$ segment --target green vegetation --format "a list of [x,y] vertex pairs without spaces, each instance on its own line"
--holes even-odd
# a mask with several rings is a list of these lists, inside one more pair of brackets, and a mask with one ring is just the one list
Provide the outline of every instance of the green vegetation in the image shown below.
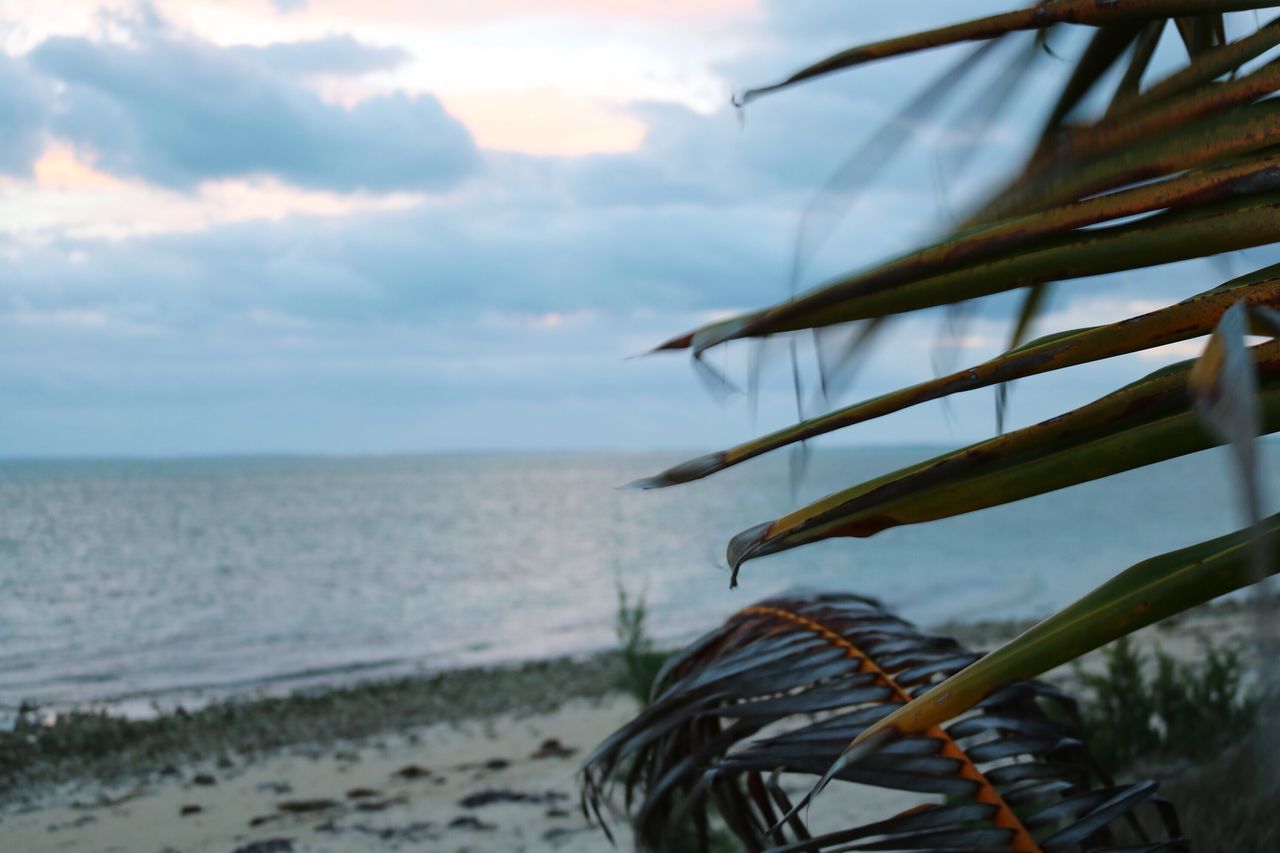
[[644,595],[638,596],[632,604],[624,587],[619,583],[616,632],[620,643],[620,653],[623,669],[617,683],[619,688],[636,698],[642,706],[649,703],[656,678],[670,652],[656,650],[646,625],[647,613]]
[[[1077,279],[1092,278],[1095,291],[1121,279],[1104,276],[1274,244],[1280,229],[1280,63],[1259,60],[1280,45],[1280,19],[1264,22],[1256,13],[1270,4],[1238,0],[1043,0],[1005,13],[852,46],[742,96],[741,103],[864,65],[948,47],[956,61],[854,151],[802,217],[794,269],[799,275],[844,209],[911,140],[908,128],[935,125],[945,110],[968,130],[995,116],[1019,85],[1034,83],[1040,104],[1019,103],[1029,154],[958,216],[947,232],[898,256],[866,262],[783,301],[706,324],[660,344],[659,351],[688,351],[705,374],[710,349],[791,335],[795,386],[836,387],[888,320],[938,309],[965,311],[978,300],[1009,293],[1021,297],[1004,355],[843,407],[822,396],[826,411],[765,436],[682,463],[636,483],[658,489],[703,478],[765,454],[961,392],[996,390],[996,436],[848,487],[738,533],[726,548],[734,584],[748,561],[830,538],[865,539],[886,530],[975,512],[1222,445],[1230,448],[1249,522],[1240,532],[1136,564],[951,680],[894,711],[862,736],[923,731],[965,712],[1002,685],[1040,674],[1154,622],[1260,580],[1280,568],[1280,516],[1261,519],[1256,436],[1280,430],[1280,264],[1228,280],[1206,279],[1201,293],[1139,316],[1029,339],[1052,288]],[[1205,340],[1200,358],[1168,367],[1044,422],[1003,433],[1007,384],[1199,338]],[[799,335],[816,341],[813,369],[799,361]],[[1001,81],[995,88],[970,93],[963,88],[978,73]],[[1058,56],[1061,81],[1048,87],[1040,68]],[[844,324],[851,335],[825,344],[824,335]],[[1250,347],[1249,334],[1268,339]]]
[[584,799],[599,814],[614,785],[624,785],[639,849],[661,851],[684,849],[696,825],[723,821],[747,849],[774,848],[820,851],[858,849],[1013,849],[1025,852],[1064,834],[1107,835],[1117,825],[1139,821],[1150,840],[1177,839],[1177,823],[1149,808],[1156,792],[1151,782],[1130,781],[1117,785],[1091,777],[1093,762],[1075,724],[1072,701],[1051,685],[1027,681],[989,697],[976,712],[922,735],[905,735],[890,753],[868,755],[869,764],[838,778],[948,798],[943,806],[926,811],[901,807],[882,815],[854,809],[845,828],[810,840],[798,822],[774,829],[780,817],[800,805],[778,771],[817,778],[833,772],[845,743],[906,698],[946,679],[974,659],[960,644],[905,623],[874,601],[844,592],[781,596],[745,608],[683,652],[661,678],[661,698],[604,741],[584,764]]
[[1280,846],[1280,774],[1275,771],[1274,757],[1280,754],[1280,718],[1272,717],[1264,720],[1252,733],[1211,761],[1185,770],[1161,784],[1161,793],[1175,805],[1188,837],[1196,840],[1196,853],[1274,853]]
[[[763,774],[781,767],[822,777],[818,791],[840,770],[865,782],[918,791],[922,776],[956,761],[935,762],[940,728],[963,726],[1030,679],[1163,619],[1252,584],[1280,570],[1280,515],[1262,518],[1256,436],[1280,430],[1280,264],[1223,282],[1207,276],[1198,294],[1142,315],[1029,340],[1052,287],[1089,277],[1097,296],[1119,274],[1276,243],[1280,225],[1280,61],[1261,59],[1280,45],[1280,18],[1266,23],[1257,13],[1271,4],[1241,0],[1038,0],[1018,10],[849,47],[738,98],[739,104],[868,63],[947,48],[956,61],[855,150],[802,217],[793,270],[797,280],[848,204],[910,141],[910,128],[934,125],[943,109],[961,124],[961,136],[996,117],[1018,86],[1031,83],[1040,103],[1021,106],[1029,153],[936,238],[898,256],[866,263],[770,306],[723,318],[671,338],[654,351],[687,351],[704,375],[717,375],[705,356],[715,347],[789,336],[799,424],[696,458],[635,483],[659,489],[706,477],[753,458],[958,393],[990,388],[996,392],[996,436],[845,488],[738,533],[726,547],[734,586],[748,561],[834,537],[861,540],[891,529],[967,514],[1220,446],[1228,446],[1247,513],[1242,530],[1136,563],[970,666],[937,669],[946,678],[917,684],[878,719],[868,708],[864,725],[831,728],[790,743],[765,741],[757,767],[746,750],[723,756],[760,721],[804,709],[825,712],[872,692],[894,691],[890,675],[869,659],[858,675],[879,683],[842,695],[802,680],[830,676],[832,644],[868,656],[842,632],[866,628],[831,619],[823,597],[741,611],[719,645],[683,662],[664,684],[663,698],[599,748],[593,794],[622,763],[649,771],[650,818],[678,795],[711,800],[743,842],[766,848],[781,840],[774,822]],[[1091,723],[1111,761],[1155,752],[1212,753],[1254,720],[1257,700],[1240,696],[1241,664],[1235,651],[1210,650],[1198,668],[1157,657],[1149,680],[1127,645],[1111,652],[1108,673],[1092,684],[1100,696]],[[1004,355],[844,407],[828,398],[887,321],[932,310],[964,312],[979,300],[1004,294],[1020,297]],[[1109,846],[1105,814],[1052,838],[1008,808],[996,783],[978,800],[935,811],[905,812],[876,825],[911,833],[920,846],[1032,850]],[[1004,432],[1004,408],[1008,383],[1200,338],[1205,343],[1198,359],[1167,367],[1044,422]],[[795,849],[852,849],[878,830],[862,826]],[[1008,750],[1047,748],[1037,718]],[[804,385],[821,388],[822,414],[804,412]],[[928,790],[971,796],[973,776]],[[810,659],[788,656],[807,631],[816,632]],[[1037,68],[1051,56],[1062,75],[1050,86]],[[641,845],[662,850],[660,827],[649,823]],[[754,784],[749,792],[713,786],[731,776]],[[979,67],[995,85],[961,89]],[[720,707],[729,695],[753,703],[750,709]],[[915,738],[912,749],[881,750],[886,743]],[[881,839],[862,849],[894,848],[902,839]],[[842,324],[850,334],[833,342],[825,335]],[[798,359],[813,343],[813,370]],[[995,768],[997,779],[1023,772]]]
[[1201,761],[1218,755],[1224,748],[1251,732],[1257,723],[1261,701],[1247,691],[1243,683],[1244,668],[1239,651],[1203,640],[1203,659],[1196,663],[1181,663],[1157,648],[1147,663],[1126,636],[1104,650],[1105,670],[1091,674],[1076,666],[1077,677],[1093,694],[1081,710],[1088,743],[1095,756],[1114,773],[1138,763],[1149,764],[1163,759]]
[[[642,707],[650,703],[658,673],[672,653],[656,649],[647,627],[648,612],[643,592],[631,600],[623,586],[619,583],[616,630],[619,641],[619,655],[622,667],[616,683],[619,688],[635,698]],[[720,826],[710,825],[706,827],[706,845],[700,841],[697,825],[690,819],[670,825],[664,839],[664,849],[673,853],[694,853],[705,850],[709,853],[735,853],[741,849],[732,833]],[[670,811],[680,812],[678,803]]]

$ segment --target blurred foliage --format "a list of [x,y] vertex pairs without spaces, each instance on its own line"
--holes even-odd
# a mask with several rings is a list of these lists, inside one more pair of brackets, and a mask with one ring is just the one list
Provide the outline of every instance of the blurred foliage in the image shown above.
[[[831,538],[865,539],[886,530],[966,514],[1225,445],[1237,474],[1247,526],[1235,534],[1156,557],[1131,567],[969,669],[890,713],[861,737],[922,732],[962,713],[1005,684],[1035,676],[1165,617],[1261,580],[1280,566],[1280,516],[1263,519],[1256,435],[1280,429],[1280,265],[1257,269],[1224,283],[1211,266],[1200,293],[1137,316],[1026,340],[1047,306],[1050,289],[1088,278],[1095,293],[1124,286],[1122,273],[1275,244],[1280,234],[1280,125],[1280,17],[1264,21],[1257,12],[1273,5],[1243,0],[1044,0],[1008,11],[847,47],[738,98],[739,104],[867,64],[946,48],[955,61],[858,146],[801,217],[794,269],[796,278],[843,214],[878,176],[920,128],[956,122],[985,147],[980,131],[1008,104],[1017,103],[1028,154],[980,191],[943,231],[899,255],[856,266],[774,304],[713,320],[661,343],[655,351],[687,351],[705,376],[709,350],[734,343],[789,337],[793,382],[802,419],[794,425],[690,460],[636,482],[640,488],[662,488],[701,479],[778,449],[803,449],[809,440],[963,392],[995,389],[997,435],[837,491],[737,533],[727,547],[733,585],[748,561]],[[900,316],[979,310],[979,301],[1004,294],[1020,297],[1006,353],[950,373],[809,417],[800,403],[804,382],[797,339],[813,341],[820,405],[835,405],[826,393],[865,360],[872,331]],[[1067,413],[1004,433],[1007,384],[1057,371],[1195,340],[1204,340],[1199,358],[1163,368]],[[962,92],[975,69],[994,65],[999,82],[972,102]],[[836,355],[822,345],[823,335],[842,326],[851,341]],[[1038,103],[1009,100],[1023,82],[1036,86]],[[1049,55],[1058,59],[1058,80],[1039,69]]]
[[[746,609],[718,647],[695,648],[665,671],[663,697],[599,747],[586,798],[598,803],[612,771],[631,760],[628,791],[647,773],[648,845],[660,850],[660,812],[682,783],[685,795],[703,791],[717,774],[746,774],[751,791],[715,790],[718,810],[741,837],[768,847],[784,833],[767,812],[787,800],[763,780],[777,768],[822,775],[816,791],[840,773],[889,788],[928,775],[940,732],[961,730],[1008,689],[1164,618],[1264,579],[1280,567],[1280,515],[1263,518],[1256,436],[1280,429],[1280,265],[1201,282],[1199,294],[1138,316],[1027,340],[1056,286],[1091,278],[1095,293],[1123,284],[1122,273],[1275,244],[1280,237],[1280,84],[1280,17],[1266,22],[1256,13],[1272,4],[1236,0],[1041,0],[1010,11],[847,47],[736,99],[738,104],[870,63],[946,48],[956,60],[859,146],[801,218],[790,296],[780,302],[713,320],[661,343],[654,351],[687,351],[703,376],[727,384],[705,359],[718,346],[788,337],[799,423],[696,458],[634,483],[641,488],[663,488],[703,478],[783,447],[802,453],[810,440],[955,394],[988,388],[996,391],[996,436],[847,487],[739,532],[725,550],[733,586],[748,561],[833,538],[865,539],[886,530],[976,512],[1225,444],[1238,479],[1246,524],[1240,531],[1136,563],[983,658],[905,693],[849,633],[860,629],[797,615],[820,605]],[[918,128],[937,125],[941,110],[970,102],[960,92],[965,78],[1003,53],[998,80],[958,121],[992,122],[1022,80],[1035,84],[1039,103],[1019,118],[1030,152],[937,235],[900,255],[860,265],[800,292],[798,276],[838,220]],[[1157,654],[1150,677],[1126,643],[1109,652],[1107,671],[1090,682],[1098,697],[1091,724],[1100,749],[1116,764],[1165,752],[1211,754],[1254,721],[1256,700],[1241,696],[1241,660],[1234,650],[1207,649],[1204,663],[1192,667]],[[942,376],[838,408],[827,393],[863,361],[873,332],[895,318],[932,310],[955,315],[1001,294],[1021,297],[1005,354]],[[928,848],[1103,849],[1109,815],[1084,817],[1052,838],[1010,806],[1024,793],[995,785],[969,811],[907,812],[824,839],[833,847],[894,827],[903,838],[870,842],[870,849]],[[1157,371],[1067,413],[1005,433],[1007,384],[1057,371],[1195,340],[1205,341],[1199,358]],[[893,708],[863,708],[859,725],[834,726],[795,741],[759,740],[731,757],[722,752],[765,719],[853,703],[848,695],[825,695],[803,679],[831,653],[825,641],[863,658],[872,691],[894,693]],[[633,692],[643,693],[643,614],[622,601],[624,647],[634,647]],[[814,343],[821,415],[807,415],[799,339]],[[1065,796],[1051,814],[1078,817],[1098,802],[1090,793]],[[1030,75],[1046,54],[1059,58],[1059,80]],[[843,326],[851,342],[832,355],[822,336]],[[977,785],[1023,771],[1006,766],[975,772]],[[728,695],[753,703],[756,712],[719,707]],[[788,643],[809,644],[815,659],[791,658]],[[794,825],[797,849],[823,849]],[[1183,840],[1132,849],[1183,849]],[[794,639],[801,629],[812,629],[823,641]]]
[[618,687],[636,698],[641,705],[648,704],[658,674],[670,653],[656,650],[646,624],[648,614],[644,594],[639,595],[633,602],[629,597],[624,587],[619,584],[616,630],[619,641],[623,669],[618,681]]
[[1103,649],[1105,668],[1100,672],[1087,672],[1077,663],[1074,670],[1081,683],[1091,691],[1093,697],[1082,707],[1082,719],[1088,742],[1096,757],[1114,773],[1136,763],[1164,759],[1200,761],[1217,755],[1228,745],[1248,734],[1257,724],[1261,702],[1244,684],[1245,670],[1239,649],[1203,641],[1203,658],[1196,662],[1180,662],[1161,649],[1154,649],[1146,660],[1127,636]]

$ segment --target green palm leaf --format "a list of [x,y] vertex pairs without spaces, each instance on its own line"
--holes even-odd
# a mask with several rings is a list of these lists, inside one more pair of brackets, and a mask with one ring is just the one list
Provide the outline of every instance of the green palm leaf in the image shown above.
[[1115,323],[1047,336],[978,365],[902,389],[807,420],[726,450],[694,459],[632,484],[641,488],[659,488],[698,479],[779,448],[954,394],[1193,338],[1210,333],[1224,312],[1234,304],[1280,305],[1280,264],[1242,277],[1174,305]]
[[[696,353],[737,338],[759,336],[906,312],[1055,280],[1063,280],[1171,262],[1270,242],[1277,232],[1274,190],[1280,186],[1280,154],[1183,174],[1175,178],[1100,197],[1067,204],[967,232],[860,274],[842,279],[771,309],[721,321],[664,343],[657,350],[692,348]],[[1098,228],[1106,223],[1160,211],[1164,212],[1126,225]],[[1195,232],[1198,242],[1188,242],[1188,232]],[[1280,114],[1274,116],[1280,133]]]
[[1265,4],[1243,0],[1111,0],[1105,3],[1094,0],[1047,0],[1031,7],[847,49],[800,70],[780,82],[748,91],[740,99],[744,103],[766,94],[812,79],[874,61],[958,43],[991,39],[1018,31],[1041,30],[1056,24],[1078,24],[1102,26],[1181,16],[1257,9]]
[[[1028,160],[940,239],[902,256],[834,279],[784,302],[705,325],[667,341],[658,350],[689,350],[697,361],[714,345],[863,321],[873,330],[893,316],[1018,290],[1025,291],[1010,351],[976,366],[845,407],[674,468],[636,484],[652,488],[696,479],[776,449],[951,395],[1210,334],[1204,357],[1159,371],[1074,411],[852,486],[736,536],[727,548],[735,582],[744,561],[830,537],[867,537],[890,527],[921,523],[1007,503],[1227,443],[1239,467],[1253,528],[1138,564],[987,657],[948,674],[939,666],[881,720],[859,716],[852,747],[815,756],[821,721],[772,739],[740,743],[787,712],[827,711],[849,695],[836,687],[812,694],[805,678],[825,666],[818,644],[789,636],[804,630],[838,647],[848,634],[776,603],[745,611],[677,661],[654,707],[600,748],[589,767],[604,774],[631,761],[629,786],[646,791],[640,828],[680,800],[694,816],[710,796],[739,837],[804,850],[849,843],[848,849],[897,849],[896,831],[917,846],[965,845],[904,815],[836,837],[809,840],[794,810],[760,774],[780,766],[830,778],[892,778],[921,769],[919,741],[946,743],[940,736],[1006,696],[1011,686],[1163,617],[1256,581],[1280,568],[1280,515],[1261,522],[1255,435],[1280,430],[1280,339],[1246,348],[1245,331],[1280,334],[1280,265],[1257,271],[1184,301],[1128,320],[1048,336],[1021,346],[1053,284],[1272,244],[1280,228],[1280,59],[1248,66],[1280,43],[1280,18],[1228,43],[1226,13],[1272,6],[1231,0],[1045,0],[1028,8],[849,48],[744,96],[741,101],[868,62],[961,43],[981,43],[958,67],[969,73],[996,39],[1030,30],[1042,45],[1051,29],[1083,24],[1096,29],[1046,106],[1044,123]],[[1182,41],[1188,61],[1156,83],[1144,82],[1163,35],[1173,29]],[[971,844],[1025,843],[1032,827],[1006,824],[1000,841],[980,830]],[[1086,841],[1095,824],[1073,835],[1031,839],[1046,848]],[[746,726],[737,706],[778,709],[780,715]],[[956,90],[959,74],[926,90],[922,104]]]
[[1257,581],[1251,554],[1256,541],[1265,550],[1268,575],[1280,571],[1280,514],[1266,519],[1255,529],[1248,529],[1149,559],[1130,567],[1100,587],[877,722],[854,742],[855,747],[879,732],[913,732],[929,728],[979,703],[983,697],[1018,679],[1032,678],[1136,630]]
[[[1003,504],[1216,446],[1225,442],[1194,412],[1194,401],[1188,385],[1193,363],[1185,362],[1164,369],[1069,413],[908,467],[823,498],[774,521],[760,524],[735,536],[728,547],[728,559],[735,572],[747,560],[830,537],[868,537],[888,528],[939,519]],[[1252,363],[1258,375],[1260,421],[1263,432],[1280,431],[1280,340],[1251,348]]]

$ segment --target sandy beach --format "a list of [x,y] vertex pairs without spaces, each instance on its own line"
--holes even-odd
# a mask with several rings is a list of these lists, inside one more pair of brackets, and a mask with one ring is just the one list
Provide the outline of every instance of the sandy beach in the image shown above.
[[438,850],[599,850],[604,839],[584,821],[577,803],[574,775],[583,752],[635,712],[634,702],[616,694],[601,700],[576,699],[551,712],[535,716],[502,715],[488,719],[439,724],[393,733],[366,742],[294,747],[254,762],[204,762],[122,785],[63,784],[34,803],[6,811],[0,829],[4,850],[218,851],[419,849]]
[[[405,681],[393,691],[404,698],[400,713],[384,685],[348,687],[345,718],[312,697],[300,706],[247,702],[238,723],[209,736],[197,711],[190,726],[201,732],[203,757],[182,759],[168,747],[133,743],[132,766],[106,758],[81,764],[47,761],[7,788],[0,814],[0,849],[7,851],[339,851],[412,849],[450,851],[588,851],[609,849],[605,837],[585,820],[578,807],[576,770],[587,751],[637,711],[636,700],[610,688],[616,662],[607,657],[478,672],[445,674],[424,682]],[[1249,629],[1248,614],[1236,606],[1204,609],[1140,632],[1140,646],[1161,648],[1181,658],[1195,657],[1205,636],[1219,643],[1240,641]],[[887,816],[918,802],[905,794],[860,788],[839,793],[825,804],[847,820]],[[972,647],[989,647],[1024,626],[1016,623],[951,626]],[[259,739],[273,718],[297,740],[272,747]],[[420,709],[422,695],[450,696],[450,689],[471,699]],[[620,849],[631,849],[622,821],[613,823]],[[1072,670],[1064,667],[1051,677],[1070,683]],[[1099,666],[1096,653],[1085,665]]]

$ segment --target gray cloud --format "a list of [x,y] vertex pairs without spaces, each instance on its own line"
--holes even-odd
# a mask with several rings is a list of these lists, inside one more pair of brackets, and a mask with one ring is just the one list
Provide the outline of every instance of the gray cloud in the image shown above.
[[[590,447],[719,446],[781,423],[795,414],[786,377],[763,395],[760,423],[710,402],[682,358],[621,361],[723,309],[750,308],[786,298],[789,256],[799,211],[838,162],[944,61],[882,63],[752,104],[742,129],[728,106],[708,116],[674,104],[633,104],[649,132],[639,151],[555,158],[475,152],[465,132],[429,98],[387,96],[348,110],[325,104],[298,83],[299,76],[368,72],[398,61],[398,54],[339,37],[298,45],[222,49],[151,26],[126,47],[66,39],[46,42],[26,61],[0,59],[0,124],[7,135],[1,170],[27,169],[48,129],[98,151],[97,167],[179,187],[230,175],[271,174],[293,183],[337,189],[447,187],[470,175],[467,185],[408,210],[225,225],[200,232],[112,240],[0,238],[0,327],[9,355],[0,366],[0,443],[9,453],[174,452]],[[854,205],[821,266],[805,281],[869,264],[907,246],[938,224],[934,161],[909,154]],[[825,5],[771,3],[775,19],[760,36],[768,49],[724,72],[738,86],[763,82],[854,37],[866,14],[836,0]],[[1102,294],[1116,302],[1175,299],[1225,279],[1223,271],[1189,265],[1061,286],[1055,305]],[[1026,419],[1050,415],[1154,366],[1133,359],[1019,384],[1014,415]],[[860,376],[860,397],[925,377],[937,316],[903,321]],[[853,440],[938,441],[937,409],[924,407],[883,424],[868,424]],[[991,430],[990,396],[966,395],[957,401],[957,440]],[[983,305],[977,325],[998,348],[1011,304],[1008,298]],[[915,24],[896,6],[873,19],[877,36]],[[1010,159],[1006,140],[983,147],[997,166]],[[739,377],[746,359],[739,350],[728,356]],[[848,33],[818,24],[848,18]],[[988,353],[967,348],[956,357],[966,362]],[[67,86],[55,99],[48,77]]]
[[395,94],[368,99],[349,109],[327,103],[273,67],[271,63],[318,66],[328,52],[333,63],[350,65],[361,52],[347,43],[342,53],[331,53],[336,42],[283,49],[279,45],[249,54],[193,40],[154,34],[140,34],[135,45],[106,44],[79,38],[53,38],[39,45],[29,56],[32,68],[65,84],[50,124],[55,133],[94,150],[99,167],[118,175],[134,175],[165,186],[188,187],[208,179],[270,173],[294,184],[340,190],[444,189],[455,185],[474,170],[477,156],[469,133],[430,96]]
[[302,76],[321,74],[357,75],[375,71],[393,69],[410,59],[409,52],[397,47],[367,45],[348,35],[335,35],[319,39],[305,41],[272,43],[264,46],[244,45],[231,48],[235,54],[260,63],[283,73]]
[[48,118],[46,105],[49,87],[29,73],[23,64],[0,52],[0,158],[0,173],[15,175],[28,175],[43,146],[43,133]]
[[18,260],[0,255],[0,280],[4,280],[9,312],[100,312],[118,316],[122,323],[203,332],[241,323],[256,310],[317,325],[368,326],[474,323],[485,317],[529,318],[552,312],[626,312],[656,308],[666,312],[688,312],[768,301],[781,297],[789,216],[762,206],[727,207],[675,205],[588,210],[571,202],[528,197],[499,207],[486,198],[463,198],[403,211],[334,218],[296,217],[276,223],[250,222],[196,232],[113,240],[59,240],[26,249]]

